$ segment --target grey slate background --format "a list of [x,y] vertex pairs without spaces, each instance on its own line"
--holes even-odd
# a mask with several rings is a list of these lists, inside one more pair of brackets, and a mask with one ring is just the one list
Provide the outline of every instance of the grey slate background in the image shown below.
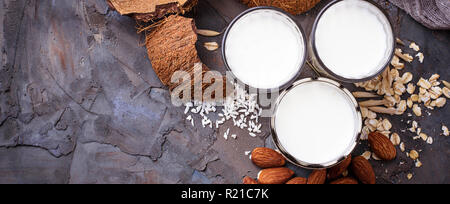
[[[171,106],[168,91],[160,82],[151,68],[143,42],[143,36],[137,34],[135,21],[109,10],[104,0],[5,0],[0,3],[0,38],[1,56],[0,79],[0,183],[239,183],[244,175],[256,177],[258,170],[243,153],[259,146],[272,146],[269,131],[269,120],[265,119],[263,137],[251,138],[244,132],[233,131],[238,133],[238,140],[224,141],[222,135],[229,124],[216,131],[191,126],[184,120],[183,109]],[[442,123],[450,126],[449,106],[430,112],[432,116],[419,118],[399,117],[389,117],[394,124],[394,130],[399,133],[408,126],[406,120],[417,120],[426,132],[436,140],[432,146],[412,140],[412,133],[400,134],[408,150],[413,149],[421,150],[422,168],[414,168],[413,162],[401,153],[394,162],[381,162],[371,161],[375,168],[378,183],[450,183],[449,172],[449,138],[440,136]],[[407,69],[415,74],[415,81],[421,76],[428,77],[437,72],[446,80],[450,80],[449,68],[450,60],[450,35],[448,31],[431,31],[418,24],[403,12],[385,1],[377,0],[386,9],[395,24],[395,31],[399,38],[416,41],[423,48],[426,59],[424,64],[407,65]],[[199,7],[187,16],[194,17],[199,28],[222,31],[232,19],[247,8],[233,0],[200,0]],[[201,42],[212,41],[220,42],[221,37],[211,38],[200,37],[198,48],[202,61],[214,70],[225,71],[219,52],[207,52],[200,46]],[[307,14],[295,17],[309,33],[315,14],[328,1],[324,1]],[[367,151],[367,144],[362,141],[354,155]],[[307,176],[309,171],[295,168],[298,176]],[[414,178],[409,181],[405,178],[407,173],[414,173]],[[310,76],[312,71],[306,70],[301,77]],[[405,164],[399,165],[402,160]]]

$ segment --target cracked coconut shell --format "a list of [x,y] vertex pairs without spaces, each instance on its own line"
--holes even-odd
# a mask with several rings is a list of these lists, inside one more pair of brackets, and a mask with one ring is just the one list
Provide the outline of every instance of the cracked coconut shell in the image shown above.
[[147,22],[156,20],[161,18],[169,14],[180,13],[182,14],[191,10],[198,2],[198,0],[107,0],[108,4],[112,9],[118,11],[122,15],[130,15],[139,21]]
[[[146,45],[148,53],[152,66],[162,83],[172,91],[180,85],[185,85],[187,84],[173,83],[171,80],[173,74],[178,71],[184,71],[190,75],[191,81],[191,91],[194,91],[195,84],[193,80],[195,74],[201,75],[201,79],[205,79],[205,75],[210,69],[206,65],[202,64],[197,52],[196,47],[197,37],[195,24],[193,19],[180,16],[173,15],[162,21],[150,32],[146,36]],[[202,87],[202,93],[216,81],[214,80],[210,83],[196,84]],[[216,77],[221,79],[221,84],[224,88],[224,97],[226,94],[225,89],[227,84],[223,77]],[[197,67],[202,73],[194,73],[195,67]]]
[[296,15],[301,14],[313,8],[316,4],[320,2],[320,0],[241,0],[242,2],[243,3],[250,7],[265,6],[271,6],[280,8],[292,14],[292,15]]

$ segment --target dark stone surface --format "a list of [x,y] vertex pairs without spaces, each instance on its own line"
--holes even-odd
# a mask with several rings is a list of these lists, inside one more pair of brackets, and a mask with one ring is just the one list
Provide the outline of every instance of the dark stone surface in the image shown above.
[[[256,177],[258,170],[243,153],[259,146],[273,146],[269,134],[269,119],[264,119],[264,137],[252,138],[244,132],[232,129],[238,135],[238,139],[225,141],[221,135],[233,124],[228,124],[215,131],[192,126],[184,120],[183,108],[172,107],[167,89],[161,83],[151,68],[143,42],[143,36],[137,34],[135,21],[109,10],[104,0],[67,0],[49,1],[27,0],[5,0],[0,3],[0,41],[1,55],[0,78],[0,183],[239,183],[244,175]],[[396,132],[406,129],[408,120],[417,120],[427,134],[435,139],[434,145],[427,145],[422,142],[412,140],[412,133],[400,134],[408,150],[413,149],[421,150],[422,168],[414,168],[413,162],[401,153],[394,162],[381,162],[371,161],[375,168],[379,183],[449,183],[449,139],[440,135],[441,124],[449,125],[449,105],[440,110],[432,111],[430,117],[415,118],[386,116],[392,120]],[[417,42],[422,48],[426,57],[424,64],[407,65],[406,70],[413,72],[416,80],[421,76],[428,78],[431,74],[438,73],[445,79],[450,80],[448,69],[450,48],[448,31],[431,31],[418,24],[403,12],[384,1],[379,0],[395,24],[395,32],[400,38]],[[236,1],[202,0],[196,10],[186,15],[194,17],[199,28],[222,31],[232,19],[247,8]],[[208,52],[200,44],[209,41],[222,41],[220,36],[213,38],[199,37],[198,50],[204,63],[214,70],[225,72],[220,52]],[[309,33],[315,15],[326,2],[324,1],[307,14],[295,17]],[[354,154],[360,154],[369,148],[364,141]],[[290,166],[301,176],[307,176],[309,171]],[[309,76],[313,73],[306,68],[301,77]],[[410,182],[406,178],[406,173],[414,173],[414,177]],[[399,165],[402,160],[407,163]]]

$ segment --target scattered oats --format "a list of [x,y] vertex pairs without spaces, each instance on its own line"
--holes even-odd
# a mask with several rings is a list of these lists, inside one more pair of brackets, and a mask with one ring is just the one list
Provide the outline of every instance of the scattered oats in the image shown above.
[[407,179],[410,180],[413,178],[413,174],[409,173],[407,175]]
[[409,83],[407,87],[407,92],[410,94],[414,94],[416,87],[414,84],[410,83]]
[[405,152],[405,146],[403,142],[401,142],[400,145],[400,150],[403,152]]
[[355,98],[372,98],[379,97],[378,95],[368,92],[354,92],[352,93]]
[[442,88],[438,87],[432,87],[429,93],[430,93],[431,96],[429,96],[433,99],[436,99],[440,97],[441,95],[442,97],[443,92]]
[[372,153],[372,158],[377,161],[378,161],[382,160],[374,153]]
[[417,161],[415,163],[416,168],[419,168],[423,166],[421,165],[423,165],[419,159],[417,159]]
[[440,75],[438,74],[434,74],[430,77],[429,81],[431,82],[435,82],[439,80],[438,79],[440,78]]
[[438,98],[436,101],[436,106],[440,108],[444,107],[446,103],[446,98]]
[[256,134],[251,132],[248,134],[252,137],[256,137]]
[[415,160],[419,158],[419,153],[415,150],[411,150],[409,154],[409,157],[413,160]]
[[414,42],[412,42],[409,47],[410,48],[417,52],[419,52],[420,51],[420,47]]
[[419,136],[422,132],[422,128],[417,128],[417,134],[419,134]]
[[369,151],[364,152],[361,156],[362,156],[368,160],[370,160],[370,159],[372,155],[373,154]]
[[342,173],[343,177],[347,177],[349,173],[348,170],[346,170]]
[[419,136],[423,141],[427,141],[428,137],[428,135],[424,133],[420,133]]
[[448,98],[450,98],[450,89],[446,87],[445,86],[442,90],[444,95]]
[[360,139],[363,140],[367,140],[368,138],[369,133],[371,132],[369,127],[368,126],[364,126],[362,130],[361,137]]
[[400,145],[401,141],[401,140],[400,136],[396,133],[394,133],[392,134],[390,139],[394,146],[396,146]]
[[444,80],[442,82],[449,90],[450,88],[450,83]]
[[404,73],[401,79],[401,82],[404,84],[406,84],[412,81],[413,77],[412,73],[408,72]]
[[420,107],[416,104],[414,104],[413,107],[413,111],[415,115],[419,117],[422,116],[422,112]]
[[404,94],[403,93],[407,92],[406,91],[406,88],[404,84],[401,82],[394,82],[394,85],[393,86],[395,94],[400,96]]
[[403,69],[405,65],[403,64],[405,63],[401,63],[399,57],[395,56],[394,56],[391,62],[391,65],[396,69]]
[[205,42],[204,45],[205,48],[210,51],[214,51],[218,49],[219,47],[218,43],[216,42]]
[[233,139],[237,139],[237,135],[236,134],[232,134],[231,136]]
[[216,31],[201,29],[197,29],[196,32],[197,34],[208,37],[214,37],[219,35],[222,34]]
[[423,53],[419,52],[416,56],[418,59],[419,57],[419,62],[422,63],[424,62],[424,57]]
[[397,56],[405,61],[409,62],[410,64],[414,59],[411,55],[407,54],[404,54],[402,50],[398,48],[395,51],[395,55],[397,55]]
[[431,88],[432,87],[431,83],[427,80],[423,78],[421,78],[417,84],[419,86],[427,90]]
[[447,126],[443,125],[442,127],[443,135],[445,136],[449,136],[449,130]]
[[383,125],[384,130],[390,130],[392,128],[392,124],[391,123],[388,119],[384,119],[382,122],[382,127]]
[[433,138],[432,137],[428,137],[428,138],[426,142],[431,145],[433,144]]
[[400,102],[397,107],[397,111],[400,113],[404,113],[407,109],[407,101],[404,100],[400,101]]
[[411,96],[411,100],[414,102],[419,102],[420,97],[418,96],[420,95],[414,94],[412,95]]
[[408,108],[412,108],[413,106],[413,102],[411,98],[408,98],[407,100],[407,104]]
[[405,46],[406,45],[401,39],[397,38],[396,39],[396,43],[401,44],[399,45]]
[[245,151],[245,155],[248,156],[250,155],[251,151]]

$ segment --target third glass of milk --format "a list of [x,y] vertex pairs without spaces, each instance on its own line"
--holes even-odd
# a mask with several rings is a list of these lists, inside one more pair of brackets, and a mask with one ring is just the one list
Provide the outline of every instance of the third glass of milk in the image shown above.
[[314,68],[320,73],[324,75],[341,81],[353,83],[364,81],[371,79],[383,72],[390,62],[393,56],[395,44],[394,36],[392,26],[389,20],[385,14],[380,8],[370,1],[364,0],[338,0],[330,3],[321,11],[314,24],[311,35],[310,46],[310,53],[313,60]]

